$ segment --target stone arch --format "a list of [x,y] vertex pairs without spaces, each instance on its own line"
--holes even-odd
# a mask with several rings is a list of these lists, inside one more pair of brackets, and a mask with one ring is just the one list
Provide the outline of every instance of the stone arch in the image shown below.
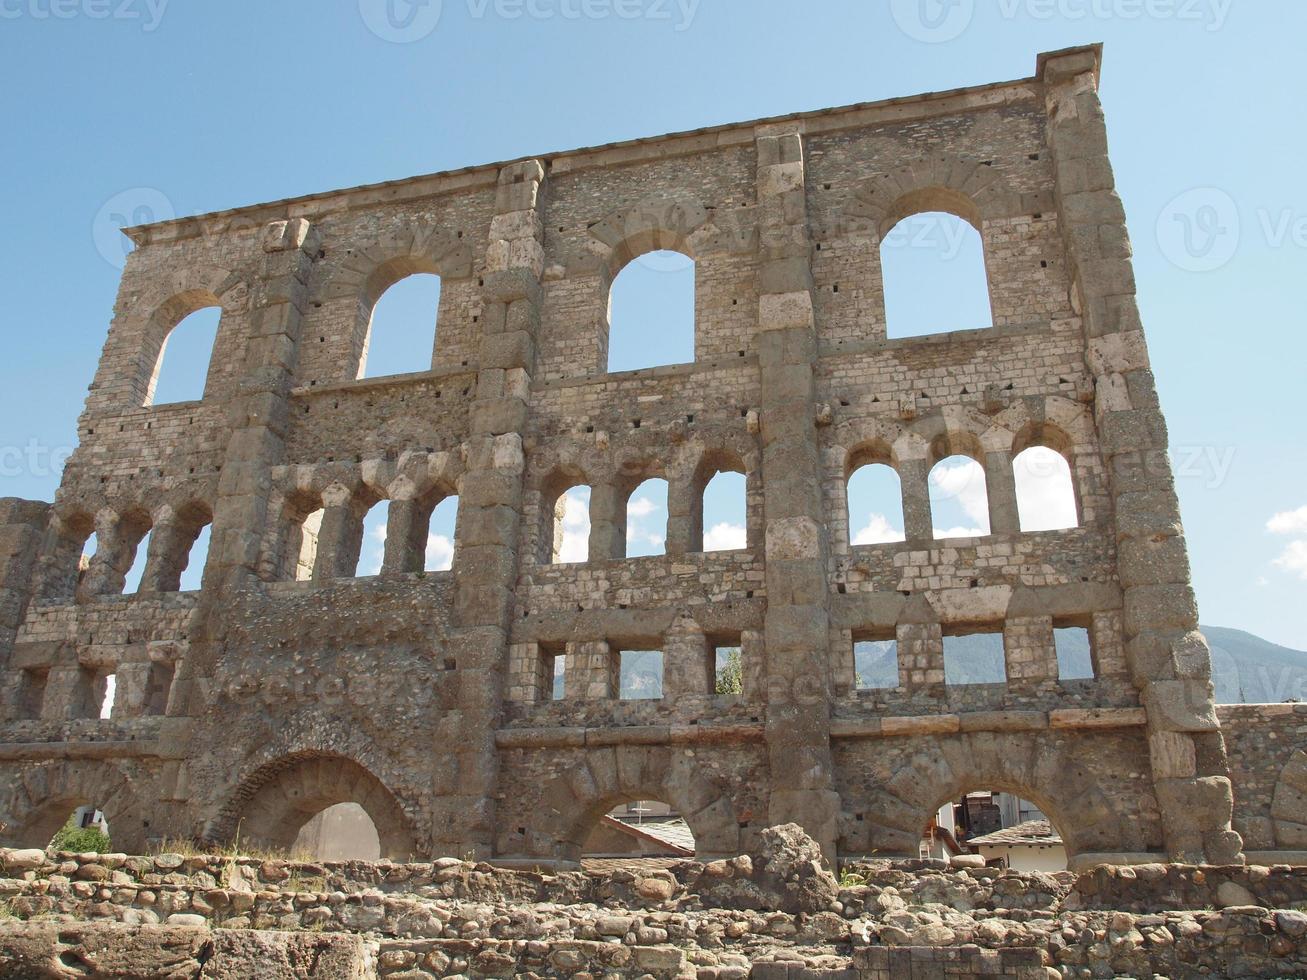
[[366,811],[376,827],[383,857],[398,860],[410,859],[420,853],[418,838],[411,820],[393,793],[364,766],[345,756],[315,751],[303,751],[286,755],[259,766],[237,785],[217,814],[204,828],[203,839],[213,842],[228,841],[238,838],[265,847],[289,850],[303,825],[326,808],[341,803],[357,803]]
[[545,842],[538,855],[579,862],[585,841],[596,822],[616,805],[642,799],[657,799],[675,808],[687,822],[695,838],[697,859],[704,860],[735,855],[740,849],[739,823],[732,802],[724,789],[709,779],[695,759],[668,746],[628,746],[589,749],[548,784],[533,815],[536,834],[528,836]]
[[599,244],[597,251],[601,259],[605,292],[624,267],[639,256],[659,249],[679,252],[694,260],[699,258],[696,240],[709,222],[709,212],[697,201],[687,197],[652,197],[628,207],[613,212],[590,227],[589,232]]
[[76,808],[83,805],[93,805],[105,812],[114,847],[128,852],[143,853],[149,830],[138,796],[125,772],[115,763],[97,760],[71,760],[42,764],[9,774],[0,801],[0,843],[6,846],[44,848]]
[[669,469],[668,512],[669,541],[676,535],[675,527],[684,524],[683,535],[688,552],[703,552],[706,527],[705,508],[705,494],[710,483],[721,473],[737,473],[745,478],[745,497],[742,509],[745,521],[746,547],[756,547],[761,539],[762,516],[759,512],[761,504],[761,486],[756,447],[751,440],[727,438],[710,444],[696,443],[687,444]]
[[925,211],[944,211],[966,220],[979,230],[986,219],[1009,216],[1020,212],[1022,199],[992,168],[980,160],[951,154],[941,154],[914,160],[885,173],[874,175],[859,184],[844,211],[846,218],[870,222],[881,238],[905,217]]
[[82,573],[80,561],[90,537],[96,530],[94,517],[99,505],[64,501],[56,504],[52,509],[42,545],[38,568],[38,579],[34,594],[41,601],[67,601],[74,598]]
[[535,521],[524,521],[525,527],[534,533],[534,548],[527,548],[527,555],[533,555],[537,564],[548,565],[553,563],[555,550],[559,542],[561,514],[558,510],[559,502],[570,491],[578,487],[590,488],[591,494],[591,525],[593,534],[595,480],[592,467],[571,458],[557,460],[546,470],[529,474],[526,487],[530,498],[536,502],[537,517]]
[[1307,850],[1307,750],[1299,750],[1294,753],[1281,771],[1272,796],[1271,811],[1275,842],[1278,847],[1289,850]]
[[1064,839],[1069,859],[1083,853],[1142,852],[1161,849],[1161,830],[1154,801],[1115,785],[1120,778],[1101,775],[1085,764],[1108,753],[1125,752],[1121,745],[1094,746],[1089,738],[1059,738],[1047,735],[976,733],[920,742],[906,762],[887,768],[885,780],[866,797],[866,821],[843,821],[846,838],[841,849],[850,854],[874,850],[889,854],[916,854],[923,829],[943,804],[976,789],[1007,791],[1035,803],[1048,817]]
[[[142,331],[134,380],[135,404],[139,407],[152,405],[167,340],[174,329],[190,314],[209,307],[217,307],[222,310],[217,332],[220,339],[224,326],[223,322],[229,313],[242,312],[248,303],[249,286],[239,275],[217,267],[188,271],[185,283],[174,283],[170,291],[151,300],[143,298],[137,308],[152,309]],[[212,355],[204,388],[207,396],[213,368]],[[170,288],[166,281],[159,290]]]

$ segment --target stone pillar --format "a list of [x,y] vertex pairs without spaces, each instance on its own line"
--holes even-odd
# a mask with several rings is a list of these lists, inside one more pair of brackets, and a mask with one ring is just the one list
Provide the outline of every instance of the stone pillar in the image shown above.
[[680,555],[703,551],[701,493],[697,495],[692,481],[670,478],[668,484],[668,515],[666,532],[665,551],[666,555]]
[[363,517],[347,489],[340,487],[329,487],[324,493],[324,511],[318,539],[318,549],[312,577],[316,583],[339,578],[353,577],[357,568],[363,536]]
[[7,667],[17,631],[23,620],[35,587],[36,565],[50,511],[49,504],[3,497],[0,501],[0,671]]
[[620,659],[614,654],[606,641],[588,641],[567,644],[564,672],[564,697],[568,700],[609,700],[617,698],[620,692]]
[[91,670],[77,666],[52,668],[47,676],[41,713],[42,720],[53,721],[98,718],[101,704],[105,691],[105,680],[96,676]]
[[450,713],[449,743],[437,747],[447,755],[450,777],[437,775],[433,781],[438,798],[432,836],[438,850],[446,854],[490,856],[495,844],[495,795],[498,782],[498,758],[493,738],[502,713],[510,628],[519,563],[517,551],[523,504],[524,453],[520,434],[526,426],[530,381],[535,368],[535,338],[540,312],[544,249],[540,212],[545,171],[539,160],[510,164],[500,170],[486,259],[478,378],[470,412],[465,473],[462,477],[452,625],[447,648],[458,667],[458,709]]
[[710,658],[707,638],[695,620],[689,617],[680,617],[667,632],[664,639],[663,698],[674,700],[682,696],[712,696],[715,689],[715,666]]
[[227,408],[234,425],[226,449],[215,501],[205,586],[190,624],[188,651],[177,669],[167,710],[169,715],[195,714],[203,705],[197,703],[221,653],[228,619],[225,611],[233,593],[257,583],[263,531],[278,515],[270,514],[271,468],[284,461],[284,443],[288,421],[288,398],[299,350],[300,327],[307,300],[307,285],[320,238],[305,218],[273,221],[264,228],[261,244],[262,258],[253,262],[245,355],[238,392]]
[[392,499],[387,507],[386,534],[381,574],[398,574],[422,571],[425,564],[425,551],[430,522],[429,514],[424,514],[417,501],[410,499]]
[[1095,382],[1095,416],[1115,514],[1119,574],[1124,598],[1124,639],[1127,664],[1147,712],[1153,783],[1160,808],[1167,852],[1173,860],[1222,864],[1242,860],[1242,840],[1231,828],[1232,796],[1226,753],[1214,706],[1209,650],[1201,634],[1167,448],[1167,435],[1149,362],[1136,300],[1130,243],[1107,152],[1106,124],[1096,89],[1100,52],[1094,48],[1043,55],[1039,61],[1049,120],[1047,138],[1053,157],[1059,218],[1073,278],[1074,299],[1083,318],[1088,369]]
[[925,458],[900,460],[897,467],[900,478],[905,539],[911,542],[930,542],[934,537],[929,495],[929,478],[930,466]]
[[140,592],[175,592],[179,590],[181,577],[189,562],[190,554],[201,529],[171,515],[167,520],[161,520],[151,529],[147,557],[142,576]]
[[816,403],[813,370],[816,348],[802,136],[792,124],[759,128],[757,184],[761,259],[758,340],[761,402],[759,407],[763,473],[767,604],[764,626],[767,666],[766,736],[773,783],[768,812],[769,824],[800,823],[821,846],[828,861],[836,859],[840,800],[834,788],[830,733],[828,542],[820,490],[821,466],[815,427]]
[[133,521],[110,510],[104,510],[97,514],[95,520],[97,547],[78,591],[79,596],[86,597],[121,594],[124,590],[126,577],[134,562],[136,546],[149,529],[136,526]]
[[1058,680],[1059,673],[1052,618],[1045,616],[1022,617],[1009,615],[1004,622],[1004,644],[1006,676],[1009,681],[1026,681]]
[[603,561],[621,558],[625,556],[626,512],[627,498],[611,482],[592,486],[590,502],[590,515],[591,525],[588,550],[589,561]]
[[1020,532],[1020,522],[1017,503],[1014,473],[1011,454],[1007,450],[986,451],[984,463],[988,509],[991,534],[1006,534]]
[[945,684],[945,674],[942,629],[938,622],[900,622],[896,628],[896,643],[899,672],[899,686],[906,689],[917,689]]

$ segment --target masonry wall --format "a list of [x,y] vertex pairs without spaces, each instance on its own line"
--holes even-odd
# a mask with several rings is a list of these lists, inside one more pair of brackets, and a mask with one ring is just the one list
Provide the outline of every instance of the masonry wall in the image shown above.
[[[121,847],[170,836],[286,843],[322,807],[353,800],[369,811],[390,856],[444,853],[533,862],[574,860],[594,820],[621,801],[660,798],[685,814],[705,857],[751,847],[762,827],[797,820],[833,855],[912,853],[933,808],[961,791],[1004,788],[1040,803],[1076,854],[1235,860],[1228,762],[1211,692],[1151,379],[1134,309],[1125,236],[1096,96],[1097,50],[1045,55],[1034,79],[557,155],[139,228],[74,454],[53,506],[13,505],[4,514],[6,614],[1,816],[7,840],[34,844],[76,802],[103,806]],[[992,329],[887,340],[879,243],[902,216],[950,210],[981,232],[994,317]],[[608,375],[608,287],[627,262],[652,249],[676,249],[696,259],[695,362]],[[399,278],[424,271],[443,278],[433,356],[408,375],[360,381],[375,300]],[[183,315],[206,304],[223,310],[204,399],[180,405],[148,405],[160,346]],[[1011,461],[1034,444],[1060,451],[1074,473],[1080,526],[1063,532],[1020,531]],[[934,540],[928,503],[929,467],[955,452],[978,460],[989,484],[991,533],[979,539]],[[863,461],[889,462],[902,480],[906,542],[852,547],[845,498],[847,476]],[[747,547],[702,553],[702,487],[722,469],[746,474]],[[943,636],[978,630],[1004,634],[1005,683],[945,685]],[[625,501],[646,477],[669,481],[666,556],[625,558]],[[551,563],[556,501],[575,485],[592,488],[588,562]],[[614,665],[622,649],[663,652],[663,698],[648,703],[619,700]],[[862,638],[897,640],[899,684],[881,691],[855,690],[852,644]],[[453,570],[423,573],[419,554],[432,506],[460,498]],[[390,505],[383,574],[354,579],[364,513],[379,501]],[[1094,678],[1059,678],[1052,631],[1074,624],[1091,638]],[[709,660],[721,644],[743,650],[743,692],[716,695]],[[176,592],[189,544],[210,523],[213,537],[200,591]],[[151,538],[143,592],[116,596],[145,531]],[[108,674],[122,686],[111,719],[95,717]],[[552,663],[565,656],[564,697],[552,700]],[[77,561],[92,530],[99,547],[84,570]]]

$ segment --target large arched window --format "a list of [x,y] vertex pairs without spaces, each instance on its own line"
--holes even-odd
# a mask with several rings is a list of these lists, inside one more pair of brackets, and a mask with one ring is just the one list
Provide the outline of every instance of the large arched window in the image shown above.
[[1079,525],[1075,487],[1070,466],[1065,457],[1055,450],[1044,446],[1033,446],[1018,454],[1013,462],[1016,498],[1022,531],[1037,531],[1073,528]]
[[[885,306],[887,337],[891,339],[989,327],[993,324],[982,239],[973,221],[948,211],[928,210],[906,216],[883,235],[880,248]],[[958,200],[959,212],[970,206]]]
[[194,311],[179,321],[163,339],[146,389],[144,406],[199,400],[204,396],[208,373],[222,311],[219,306],[209,305]]
[[990,529],[987,487],[984,470],[980,463],[968,456],[954,455],[939,461],[930,472],[929,487],[933,532],[936,539],[988,536]]
[[609,298],[608,371],[618,372],[664,365],[688,363],[695,359],[695,262],[680,252],[658,250],[641,255],[629,263],[612,282]]
[[440,276],[428,273],[414,273],[399,279],[383,291],[373,305],[364,338],[357,377],[372,378],[431,370],[433,362],[441,288]]

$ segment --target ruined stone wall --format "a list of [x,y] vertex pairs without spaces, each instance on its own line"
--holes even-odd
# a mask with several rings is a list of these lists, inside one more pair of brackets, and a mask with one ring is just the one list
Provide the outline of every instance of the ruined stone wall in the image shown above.
[[1233,823],[1251,852],[1277,852],[1277,859],[1300,861],[1307,848],[1307,704],[1270,704],[1266,705],[1222,705],[1217,709],[1227,741],[1232,778],[1238,788]]
[[[534,863],[575,860],[592,822],[617,802],[655,798],[678,807],[706,857],[749,849],[762,827],[798,821],[833,855],[910,854],[934,806],[963,791],[1002,788],[1038,802],[1060,827],[1074,858],[1236,860],[1227,761],[1197,623],[1156,396],[1135,308],[1126,237],[1096,92],[1099,52],[1091,47],[1042,57],[1032,79],[553,155],[137,228],[99,370],[78,427],[81,439],[53,506],[11,504],[3,517],[3,837],[35,845],[78,802],[105,808],[117,846],[134,850],[165,836],[285,844],[322,807],[352,800],[370,812],[388,856],[455,854]],[[907,340],[886,338],[880,244],[901,217],[945,210],[973,224],[983,240],[994,327]],[[608,375],[608,289],[625,264],[654,249],[676,249],[696,260],[694,362]],[[432,357],[404,376],[362,380],[373,305],[388,286],[412,273],[438,273],[443,283]],[[1036,444],[1061,452],[1075,477],[1078,528],[1023,534],[1017,512],[1012,459]],[[159,350],[182,316],[207,304],[223,309],[203,400],[151,406]],[[930,467],[960,452],[985,468],[991,533],[979,539],[935,541],[928,501]],[[906,542],[852,546],[845,496],[848,476],[865,461],[890,463],[901,479]],[[702,489],[719,470],[746,475],[747,548],[703,554]],[[1006,683],[959,686],[944,683],[943,637],[970,630],[1003,634]],[[651,476],[669,481],[666,555],[626,559],[626,501]],[[591,488],[588,562],[551,564],[558,497],[578,484]],[[663,698],[620,701],[615,664],[623,649],[663,652]],[[896,639],[900,683],[883,691],[854,690],[853,642]],[[460,506],[452,571],[421,571],[430,509],[456,494]],[[1088,631],[1096,675],[1071,681],[1058,676],[1054,628]],[[383,573],[355,579],[365,513],[389,505]],[[717,696],[710,658],[724,644],[743,650],[743,692]],[[213,533],[201,590],[177,594],[190,546],[206,525]],[[117,594],[147,531],[148,557],[141,594]],[[121,685],[111,719],[96,717],[109,674]],[[553,662],[565,657],[564,697],[551,698]],[[92,531],[99,546],[84,571],[78,559]]]

